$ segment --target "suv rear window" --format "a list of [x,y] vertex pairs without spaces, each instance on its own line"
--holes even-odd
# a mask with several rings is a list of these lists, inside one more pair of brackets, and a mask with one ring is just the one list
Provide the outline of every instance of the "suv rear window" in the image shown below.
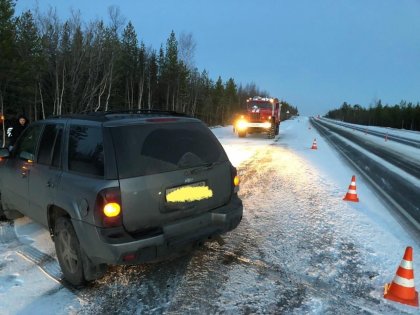
[[218,162],[226,161],[227,157],[222,147],[211,131],[199,122],[193,123],[155,124],[133,125],[112,128],[112,135],[116,153],[119,175],[120,178],[126,178],[153,174],[206,165]]

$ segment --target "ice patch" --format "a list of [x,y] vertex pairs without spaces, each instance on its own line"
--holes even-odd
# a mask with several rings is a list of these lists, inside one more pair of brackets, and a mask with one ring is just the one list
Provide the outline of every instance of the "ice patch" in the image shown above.
[[24,236],[19,236],[19,240],[21,243],[29,245],[30,244],[34,242],[34,240],[28,236],[26,235],[22,235]]
[[307,300],[303,302],[302,306],[299,308],[294,310],[292,314],[313,314],[311,315],[323,314],[325,313],[325,309],[323,301],[321,299],[314,297],[312,297]]
[[13,274],[11,275],[1,276],[0,279],[0,294],[2,294],[8,291],[12,288],[14,287],[23,285],[24,281],[20,279],[20,275],[18,274]]

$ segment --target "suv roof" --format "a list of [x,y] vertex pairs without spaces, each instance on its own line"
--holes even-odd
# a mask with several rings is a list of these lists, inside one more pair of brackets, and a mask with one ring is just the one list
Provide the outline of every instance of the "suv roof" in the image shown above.
[[160,117],[166,117],[170,116],[177,117],[194,118],[186,114],[173,111],[150,109],[135,109],[133,110],[123,110],[109,111],[95,112],[91,112],[76,114],[72,114],[56,116],[49,117],[48,119],[73,119],[103,122],[114,120],[118,120],[132,118],[137,118]]

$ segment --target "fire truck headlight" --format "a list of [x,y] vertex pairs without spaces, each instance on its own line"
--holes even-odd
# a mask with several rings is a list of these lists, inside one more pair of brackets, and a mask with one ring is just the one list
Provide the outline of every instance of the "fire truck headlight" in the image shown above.
[[244,120],[238,120],[236,124],[236,128],[240,131],[242,131],[246,129],[247,127],[247,122]]
[[264,122],[263,124],[263,128],[268,129],[271,127],[271,123],[269,122]]

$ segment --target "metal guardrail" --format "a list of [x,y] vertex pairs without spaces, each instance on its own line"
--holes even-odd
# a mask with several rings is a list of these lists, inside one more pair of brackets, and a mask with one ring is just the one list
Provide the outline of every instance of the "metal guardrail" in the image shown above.
[[357,126],[343,122],[338,121],[328,120],[328,123],[330,123],[342,126],[350,129],[359,131],[379,137],[383,138],[387,137],[390,140],[397,142],[414,147],[419,148],[420,148],[420,139],[418,140],[395,135],[390,132],[382,132],[375,130],[371,130],[368,126],[360,127],[362,126]]

